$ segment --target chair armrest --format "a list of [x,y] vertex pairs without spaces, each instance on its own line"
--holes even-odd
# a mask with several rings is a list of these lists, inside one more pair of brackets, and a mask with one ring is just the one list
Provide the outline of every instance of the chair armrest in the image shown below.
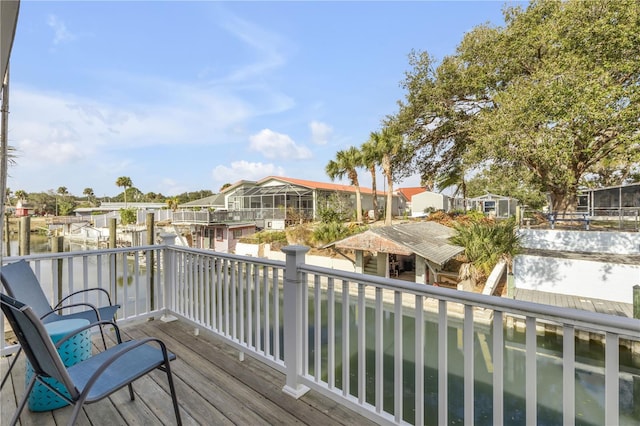
[[159,339],[150,337],[144,339],[133,341],[135,342],[122,349],[117,351],[102,363],[93,373],[87,382],[82,392],[83,394],[87,394],[95,383],[106,370],[117,360],[127,353],[139,347],[151,342],[157,343],[160,347],[163,356],[164,364],[168,365],[170,360],[169,359],[168,353],[165,343]]
[[60,307],[60,303],[53,309],[42,316],[39,318],[42,320],[48,316],[56,312],[56,311],[73,307],[84,306],[88,307],[92,310],[93,310],[96,316],[96,320],[100,322],[101,318],[98,309],[95,305],[88,303],[82,302],[78,302],[80,303],[75,303],[67,305],[61,306]]
[[104,326],[112,326],[115,330],[117,342],[118,344],[122,343],[120,331],[118,325],[114,321],[106,320],[101,320],[81,327],[77,329],[66,335],[55,344],[56,348],[58,348],[65,342],[77,334],[86,330],[90,329],[94,327],[100,327],[101,331]]
[[76,291],[62,298],[54,308],[55,309],[59,307],[64,301],[78,294],[86,292],[95,291],[100,291],[104,292],[108,300],[108,304],[112,306],[110,295],[108,291],[102,288],[97,287],[93,287],[95,288],[84,289]]

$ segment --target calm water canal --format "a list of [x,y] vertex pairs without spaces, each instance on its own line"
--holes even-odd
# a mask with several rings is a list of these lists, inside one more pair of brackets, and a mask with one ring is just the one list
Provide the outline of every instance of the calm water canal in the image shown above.
[[[576,357],[575,392],[576,398],[576,425],[604,425],[604,346],[595,342],[576,339]],[[537,338],[537,373],[538,425],[562,425],[562,337],[548,334]],[[526,425],[525,396],[526,391],[525,372],[525,334],[504,329],[504,420],[508,425]],[[480,425],[493,425],[493,393],[492,334],[477,327],[474,334],[475,414],[474,423]],[[451,325],[448,329],[448,412],[449,424],[464,424],[464,401],[462,329]],[[620,366],[620,425],[640,425],[640,358],[633,359],[628,351],[621,346]],[[438,324],[427,320],[424,324],[424,400],[426,425],[438,425]],[[414,356],[415,350],[415,320],[406,314],[403,318],[403,367],[404,419],[410,423],[414,420],[415,382],[416,372]],[[384,409],[393,413],[394,395],[394,313],[390,311],[383,316],[384,377]],[[366,360],[367,402],[375,404],[374,310],[366,310]],[[358,369],[357,353],[353,349],[350,355],[350,390],[357,397]],[[350,348],[357,349],[356,305],[350,306]],[[322,346],[322,378],[327,379],[326,346]],[[336,331],[342,327],[340,302],[336,302]],[[342,359],[341,335],[336,337],[336,360]],[[342,369],[339,365],[336,374],[336,386],[342,388]],[[326,316],[323,320],[322,337],[326,339]],[[313,365],[314,351],[309,356],[309,366]],[[320,309],[326,314],[326,301]],[[313,314],[308,320],[313,324]]]

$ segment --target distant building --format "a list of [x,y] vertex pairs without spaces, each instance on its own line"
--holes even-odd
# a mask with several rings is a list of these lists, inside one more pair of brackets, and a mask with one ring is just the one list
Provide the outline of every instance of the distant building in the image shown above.
[[490,193],[481,196],[472,198],[468,200],[468,208],[471,210],[476,210],[481,212],[486,215],[501,218],[507,218],[515,215],[518,202],[515,198],[498,195]]
[[413,217],[413,197],[419,194],[426,192],[426,189],[423,187],[404,187],[402,188],[398,188],[397,191],[403,202],[405,208],[404,212],[411,214]]
[[22,200],[18,200],[16,204],[15,211],[15,216],[18,217],[24,217],[29,216],[35,212],[35,206],[31,203],[26,202],[28,201]]
[[200,209],[204,209],[215,210],[226,209],[225,200],[225,194],[219,193],[201,199],[188,202],[179,205],[178,207],[181,209],[191,209],[195,210]]
[[578,205],[577,210],[580,212],[585,212],[594,217],[611,217],[616,218],[624,216],[638,217],[640,210],[640,182],[636,182],[630,184],[599,188],[580,189],[578,196]]
[[215,250],[216,252],[227,253],[233,253],[238,242],[243,236],[247,236],[256,233],[256,228],[255,223],[251,222],[231,222],[227,223],[220,223],[204,225],[195,225],[191,226],[191,247],[198,248]]
[[86,207],[76,208],[74,211],[77,216],[86,216],[104,213],[117,212],[125,208],[137,210],[147,210],[151,211],[155,210],[159,210],[167,207],[166,203],[157,203],[135,202],[129,202],[125,204],[124,202],[104,202],[96,207]]
[[[272,229],[283,229],[288,225],[304,221],[317,219],[319,209],[328,205],[334,195],[342,199],[349,209],[355,209],[356,203],[356,191],[354,186],[305,180],[285,177],[270,176],[258,181],[240,181],[223,190],[226,208],[230,212],[252,211],[255,216],[256,223],[259,228]],[[373,209],[373,194],[370,188],[360,187],[362,210],[367,211]],[[393,195],[393,215],[401,215],[405,208],[398,195]],[[377,192],[378,206],[383,206],[386,194],[382,192]]]
[[432,211],[439,211],[450,212],[454,210],[463,210],[465,207],[464,198],[452,197],[443,194],[430,191],[425,191],[413,195],[411,202],[411,213],[412,217],[421,217]]

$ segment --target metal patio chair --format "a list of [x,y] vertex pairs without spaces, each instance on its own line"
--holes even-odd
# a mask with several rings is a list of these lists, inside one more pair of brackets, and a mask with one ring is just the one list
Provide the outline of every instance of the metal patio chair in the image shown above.
[[[136,380],[156,369],[166,372],[177,425],[182,424],[170,366],[170,362],[177,357],[167,350],[165,345],[160,339],[150,338],[122,342],[118,326],[112,321],[98,321],[81,328],[64,338],[54,345],[42,322],[31,307],[4,294],[0,294],[1,308],[13,329],[35,373],[25,388],[25,393],[19,404],[11,422],[12,426],[16,424],[34,386],[37,381],[74,406],[68,425],[74,425],[83,405],[93,403],[105,398],[121,388],[128,386],[131,401],[135,399],[131,384]],[[78,333],[93,327],[107,325],[115,329],[117,344],[87,359],[69,367],[65,366],[56,348]],[[43,380],[50,377],[55,379],[62,384],[68,395],[61,392]]]
[[[112,304],[109,293],[105,289],[99,288],[83,289],[72,293],[59,301],[55,307],[51,306],[34,272],[25,259],[2,266],[0,270],[0,278],[7,293],[11,297],[31,306],[35,314],[45,323],[61,320],[72,319],[85,319],[92,323],[102,320],[112,320],[120,306]],[[74,303],[64,304],[76,295],[95,291],[106,294],[108,305],[98,307],[88,303]],[[1,382],[0,389],[4,387],[12,369],[19,356],[22,348],[16,354]],[[84,306],[87,310],[66,314],[61,314],[63,309]],[[106,341],[102,335],[103,343],[106,349]]]

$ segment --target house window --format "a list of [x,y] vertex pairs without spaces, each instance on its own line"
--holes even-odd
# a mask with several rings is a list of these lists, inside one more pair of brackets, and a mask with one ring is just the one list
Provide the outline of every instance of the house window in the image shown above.
[[221,228],[216,228],[216,240],[219,241],[223,241],[224,236],[223,233],[223,229]]
[[242,237],[242,229],[234,229],[233,232],[233,237],[234,239],[238,239]]

